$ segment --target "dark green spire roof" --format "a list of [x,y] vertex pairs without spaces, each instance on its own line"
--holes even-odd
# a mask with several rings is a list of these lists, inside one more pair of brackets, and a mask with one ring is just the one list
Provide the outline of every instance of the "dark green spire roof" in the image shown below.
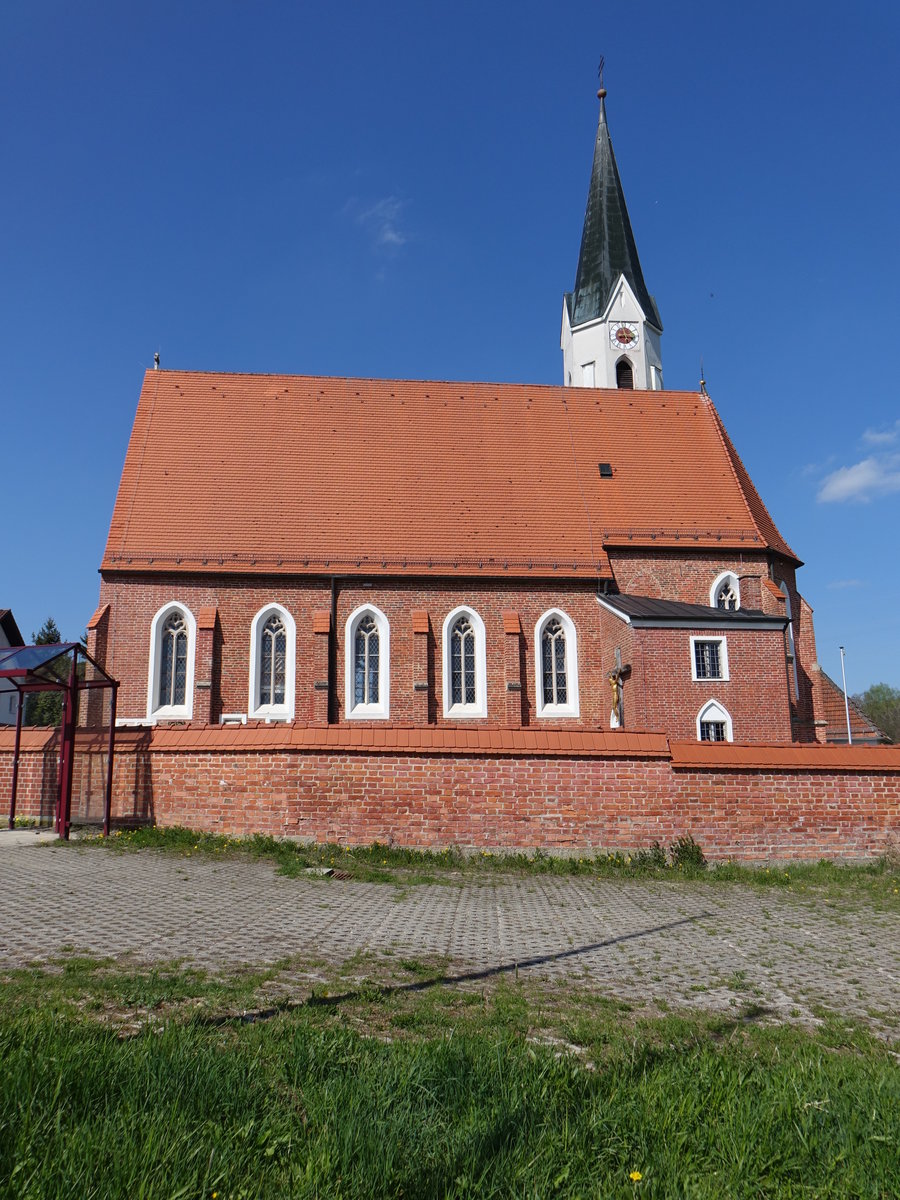
[[600,111],[591,178],[574,292],[567,296],[571,326],[576,326],[600,317],[606,309],[618,277],[624,274],[649,323],[661,331],[662,326],[657,307],[645,284],[616,163],[606,118],[604,92],[600,91]]

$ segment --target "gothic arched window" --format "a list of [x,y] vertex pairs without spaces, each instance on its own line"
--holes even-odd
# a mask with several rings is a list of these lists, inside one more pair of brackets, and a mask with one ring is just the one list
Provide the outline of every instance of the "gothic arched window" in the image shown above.
[[286,608],[279,604],[270,604],[256,614],[251,625],[250,654],[250,681],[248,713],[250,717],[271,720],[291,720],[294,716],[296,660],[296,632],[294,620]]
[[578,716],[577,648],[575,627],[570,618],[560,610],[553,609],[542,615],[535,628],[535,655],[537,716]]
[[622,389],[633,390],[634,386],[633,366],[630,360],[626,358],[622,358],[616,364],[616,384],[617,388]]
[[468,608],[459,608],[450,613],[444,623],[443,684],[444,716],[478,717],[487,715],[484,624],[477,613]]
[[701,710],[697,718],[697,736],[699,741],[732,741],[732,720],[726,709],[718,701],[710,700]]
[[194,617],[187,607],[179,603],[169,603],[158,611],[152,620],[148,689],[148,718],[154,720],[162,718],[188,719],[192,716],[195,636],[196,627]]
[[188,653],[188,634],[186,622],[182,613],[176,610],[169,615],[163,625],[160,636],[160,664],[157,708],[183,706],[186,700],[187,661]]
[[729,571],[717,577],[712,586],[710,593],[710,602],[711,606],[724,611],[737,611],[740,607],[740,598],[739,583],[736,575]]
[[389,714],[389,626],[386,616],[374,606],[366,605],[354,611],[348,619],[345,629],[345,716],[352,718],[386,718]]
[[274,613],[267,618],[262,630],[260,654],[260,671],[259,702],[260,706],[273,705],[283,705],[285,696],[286,670],[286,630],[283,618],[278,613]]

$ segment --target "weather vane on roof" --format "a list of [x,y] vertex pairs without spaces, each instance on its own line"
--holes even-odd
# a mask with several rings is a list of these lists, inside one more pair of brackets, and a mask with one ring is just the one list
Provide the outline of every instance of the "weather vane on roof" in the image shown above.
[[598,71],[599,89],[597,94],[599,99],[603,99],[607,95],[603,82],[603,74],[605,63],[605,58],[601,55],[598,66]]

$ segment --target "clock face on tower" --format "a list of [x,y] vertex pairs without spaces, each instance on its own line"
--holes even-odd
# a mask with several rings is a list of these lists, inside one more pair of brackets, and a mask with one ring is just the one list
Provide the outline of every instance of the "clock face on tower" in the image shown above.
[[620,322],[610,327],[610,341],[613,348],[619,348],[623,349],[634,348],[637,344],[639,336],[639,324],[628,322]]

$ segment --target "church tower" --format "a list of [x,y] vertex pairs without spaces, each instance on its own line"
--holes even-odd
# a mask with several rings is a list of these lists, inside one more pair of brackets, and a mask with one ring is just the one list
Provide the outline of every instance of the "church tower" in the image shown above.
[[565,295],[562,319],[561,346],[564,359],[564,384],[571,386],[652,389],[662,389],[661,342],[662,325],[656,304],[646,287],[643,277],[612,146],[605,110],[606,90],[601,86],[598,94],[600,109],[591,178],[574,290]]

